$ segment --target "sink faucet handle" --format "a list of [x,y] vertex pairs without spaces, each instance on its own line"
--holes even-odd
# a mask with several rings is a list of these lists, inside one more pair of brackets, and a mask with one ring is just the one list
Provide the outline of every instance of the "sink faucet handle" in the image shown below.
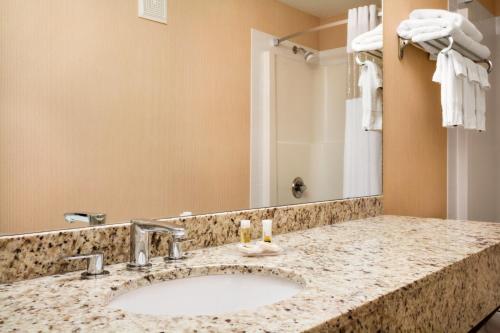
[[189,243],[193,241],[193,239],[188,239],[186,235],[184,234],[180,235],[172,234],[172,236],[170,242],[169,250],[168,255],[163,259],[167,262],[169,262],[181,260],[186,258],[189,256],[184,252],[183,248],[183,244]]
[[89,224],[90,225],[100,225],[105,224],[106,216],[106,214],[101,213],[79,212],[72,212],[70,213],[65,213],[64,216],[65,220],[70,223],[79,222],[84,222]]
[[104,254],[101,252],[92,252],[94,253],[86,254],[76,255],[64,257],[63,259],[68,261],[86,259],[87,261],[87,270],[81,274],[82,279],[87,279],[100,278],[105,276],[110,273],[104,269]]

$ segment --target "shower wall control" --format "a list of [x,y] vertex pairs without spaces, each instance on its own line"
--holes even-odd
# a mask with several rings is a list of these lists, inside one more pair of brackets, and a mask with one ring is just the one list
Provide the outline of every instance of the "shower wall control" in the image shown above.
[[297,199],[302,197],[304,193],[307,189],[307,187],[301,177],[297,177],[293,180],[291,190],[294,197],[297,198]]

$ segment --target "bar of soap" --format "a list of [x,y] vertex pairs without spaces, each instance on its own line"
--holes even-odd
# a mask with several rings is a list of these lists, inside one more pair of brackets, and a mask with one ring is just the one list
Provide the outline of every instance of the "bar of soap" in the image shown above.
[[283,249],[279,246],[275,244],[261,241],[251,244],[247,243],[243,244],[241,243],[236,246],[239,252],[246,256],[264,256],[277,255],[282,253]]
[[259,241],[257,244],[263,252],[268,253],[280,253],[284,250],[281,247],[274,243]]
[[263,251],[260,246],[259,246],[256,244],[252,244],[248,243],[242,244],[241,243],[237,245],[238,250],[242,253],[246,255],[257,255],[263,252]]

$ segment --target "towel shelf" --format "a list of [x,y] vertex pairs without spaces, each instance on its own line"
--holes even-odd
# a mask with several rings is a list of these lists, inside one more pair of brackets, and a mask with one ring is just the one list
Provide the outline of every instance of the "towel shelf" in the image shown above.
[[[488,65],[487,72],[491,73],[493,66],[491,59],[483,59],[467,49],[462,46],[454,40],[452,36],[448,36],[437,39],[421,42],[415,43],[408,39],[403,38],[398,36],[399,40],[398,57],[401,61],[404,55],[404,49],[409,45],[413,46],[428,53],[433,56],[437,56],[438,53],[442,51],[447,51],[451,49],[455,50],[461,54],[477,63],[484,63]],[[427,49],[419,45],[420,44],[426,45]]]
[[383,56],[383,54],[382,50],[370,50],[366,51],[362,51],[356,52],[355,59],[357,64],[360,65],[364,65],[364,62],[360,59],[360,55],[371,56],[376,58],[382,60]]

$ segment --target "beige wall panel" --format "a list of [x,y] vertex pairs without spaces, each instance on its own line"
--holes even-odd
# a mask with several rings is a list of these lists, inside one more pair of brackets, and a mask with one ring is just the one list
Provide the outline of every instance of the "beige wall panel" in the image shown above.
[[500,14],[500,0],[479,0],[480,3],[486,8],[495,16],[499,16]]
[[383,175],[384,179],[384,210],[386,214],[408,215],[430,217],[446,217],[446,196],[447,192],[446,175],[447,142],[445,129],[441,127],[440,92],[439,85],[432,83],[431,78],[435,68],[435,63],[430,61],[425,53],[412,47],[408,47],[403,60],[399,61],[397,55],[397,38],[395,33],[398,23],[407,17],[411,10],[418,8],[446,8],[447,0],[384,0],[384,131],[383,135],[384,163]]

